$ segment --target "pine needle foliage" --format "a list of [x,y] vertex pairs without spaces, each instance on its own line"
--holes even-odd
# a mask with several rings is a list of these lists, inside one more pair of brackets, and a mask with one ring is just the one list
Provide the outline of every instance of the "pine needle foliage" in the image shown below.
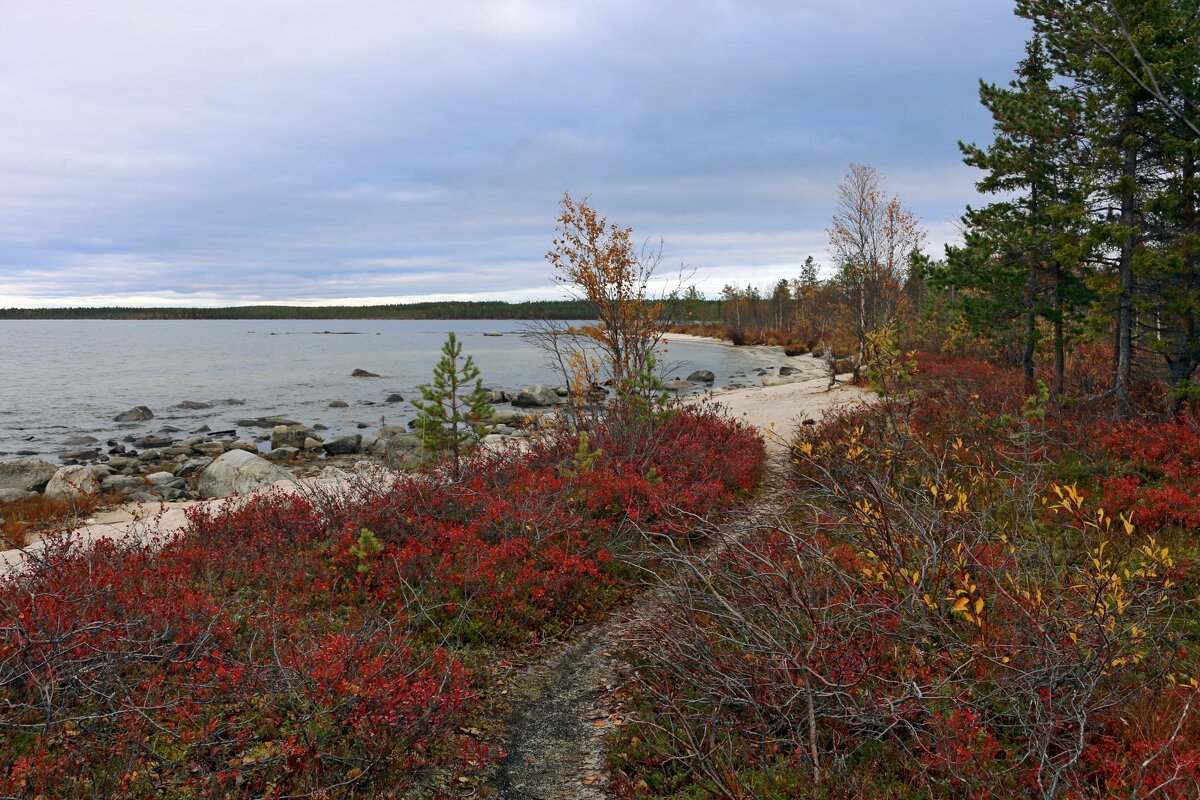
[[410,401],[418,411],[416,431],[424,447],[430,452],[446,456],[455,479],[459,475],[461,459],[485,432],[484,425],[493,413],[488,393],[483,387],[479,370],[470,355],[463,357],[462,344],[452,330],[441,350],[442,357],[433,369],[433,380],[431,384],[419,386],[421,398]]

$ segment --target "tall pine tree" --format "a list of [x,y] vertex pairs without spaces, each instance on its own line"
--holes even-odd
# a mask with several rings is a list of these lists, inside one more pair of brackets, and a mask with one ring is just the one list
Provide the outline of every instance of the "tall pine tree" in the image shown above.
[[1027,380],[1032,382],[1042,320],[1048,320],[1053,330],[1054,390],[1060,395],[1064,388],[1066,322],[1081,307],[1086,293],[1078,269],[1083,194],[1074,167],[1077,156],[1074,149],[1078,112],[1069,95],[1054,83],[1040,36],[1031,38],[1014,80],[1006,88],[980,82],[980,101],[993,115],[995,139],[987,148],[959,142],[966,163],[987,173],[975,184],[982,193],[1002,195],[1006,198],[978,209],[968,208],[964,221],[965,244],[948,250],[948,262],[938,281],[960,289],[960,303],[971,326],[995,339],[1010,337],[1017,321],[1015,344]]

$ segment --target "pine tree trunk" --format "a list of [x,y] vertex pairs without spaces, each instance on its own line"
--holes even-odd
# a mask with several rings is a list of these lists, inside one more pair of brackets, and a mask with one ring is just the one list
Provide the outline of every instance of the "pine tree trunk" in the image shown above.
[[[1125,143],[1121,170],[1120,223],[1124,230],[1118,267],[1119,287],[1117,299],[1115,369],[1113,391],[1119,417],[1126,418],[1133,412],[1129,388],[1133,364],[1133,294],[1134,288],[1133,259],[1136,239],[1134,231],[1137,160],[1137,147],[1131,143]],[[1131,101],[1126,113],[1122,130],[1125,137],[1133,135],[1133,124],[1139,116],[1136,101]]]
[[1053,304],[1055,313],[1053,326],[1054,344],[1054,359],[1053,396],[1060,399],[1065,393],[1065,345],[1064,322],[1064,302],[1062,286],[1063,278],[1062,264],[1056,260],[1054,266]]

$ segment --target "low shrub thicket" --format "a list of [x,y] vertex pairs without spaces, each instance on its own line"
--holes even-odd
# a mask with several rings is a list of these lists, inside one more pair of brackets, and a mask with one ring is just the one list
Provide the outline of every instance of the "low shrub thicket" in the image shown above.
[[1019,376],[978,363],[923,356],[910,383],[895,362],[886,397],[873,407],[842,414],[802,434],[794,447],[788,513],[776,523],[723,543],[716,555],[676,557],[687,579],[671,592],[668,608],[636,632],[633,649],[642,722],[625,729],[613,760],[617,784],[630,797],[986,798],[1188,798],[1200,796],[1200,724],[1196,723],[1197,668],[1188,652],[1195,622],[1191,518],[1161,514],[1142,530],[1134,522],[1152,515],[1144,493],[1132,521],[1124,497],[1109,495],[1108,469],[1136,469],[1163,485],[1163,474],[1191,476],[1199,439],[1178,427],[1139,423],[1118,427],[1051,409],[1044,392],[1027,399]]
[[447,779],[485,766],[493,754],[460,732],[478,709],[478,688],[462,657],[476,647],[516,645],[563,632],[579,620],[596,615],[621,587],[612,552],[635,554],[634,525],[685,538],[700,517],[725,510],[760,478],[762,443],[753,432],[707,411],[673,413],[656,424],[613,421],[595,426],[588,436],[561,434],[536,445],[530,454],[480,455],[456,482],[434,475],[410,475],[386,486],[300,497],[270,494],[192,516],[190,530],[164,541],[81,546],[64,534],[23,572],[0,581],[0,795],[19,797],[400,797],[416,791],[435,795]]

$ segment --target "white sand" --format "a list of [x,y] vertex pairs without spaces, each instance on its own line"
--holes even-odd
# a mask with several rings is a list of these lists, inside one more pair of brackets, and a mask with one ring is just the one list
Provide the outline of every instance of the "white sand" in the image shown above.
[[[839,383],[830,391],[826,362],[809,355],[787,356],[782,347],[761,345],[738,348],[764,362],[764,366],[789,366],[797,370],[794,382],[780,385],[739,389],[717,389],[704,396],[726,407],[734,417],[742,419],[758,428],[766,439],[769,452],[778,453],[785,450],[797,426],[808,420],[818,420],[828,409],[871,400],[874,394],[847,383],[849,375],[839,376]],[[667,334],[663,340],[668,343],[673,340],[702,343],[717,347],[736,347],[727,341],[682,334]]]
[[[849,376],[841,376],[838,384],[830,391],[826,363],[807,355],[788,357],[781,347],[754,346],[741,348],[763,362],[763,366],[790,366],[797,370],[790,383],[772,386],[735,389],[718,389],[688,398],[687,403],[714,402],[723,406],[736,418],[742,419],[761,430],[771,455],[783,454],[797,426],[807,420],[818,420],[828,409],[870,400],[873,394],[843,382]],[[106,537],[118,541],[168,535],[186,527],[185,510],[196,506],[211,508],[227,502],[223,500],[200,500],[154,504],[129,504],[100,513],[85,521],[74,534],[82,544]],[[42,549],[42,542],[35,541],[26,548],[0,551],[0,575],[10,572]],[[663,340],[688,340],[715,347],[734,347],[730,342],[680,334],[669,334]],[[295,492],[326,482],[304,481],[298,484],[282,480],[271,488]]]

